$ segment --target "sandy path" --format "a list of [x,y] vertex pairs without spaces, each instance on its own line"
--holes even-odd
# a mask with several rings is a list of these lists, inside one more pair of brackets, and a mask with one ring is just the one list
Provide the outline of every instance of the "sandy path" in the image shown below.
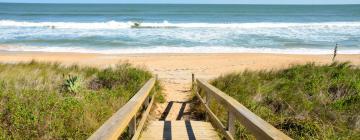
[[[188,101],[190,94],[191,73],[194,73],[198,77],[208,79],[210,79],[229,72],[238,71],[242,71],[246,69],[254,70],[267,69],[279,69],[287,67],[291,64],[301,64],[309,62],[315,62],[320,64],[329,63],[331,62],[331,55],[295,55],[273,54],[145,54],[111,55],[89,54],[63,53],[42,53],[10,52],[0,52],[0,62],[14,63],[22,61],[29,61],[33,59],[40,61],[57,61],[66,64],[75,64],[88,65],[100,67],[105,67],[113,65],[121,61],[127,61],[135,65],[144,67],[157,74],[165,89],[166,100],[172,104],[171,108],[166,115],[166,120],[176,120],[178,117],[179,111],[183,106],[183,102]],[[350,61],[356,65],[360,65],[360,55],[339,55],[337,58],[338,61]],[[168,105],[169,104],[160,104],[155,111],[158,120],[159,119]],[[185,113],[188,109],[188,103],[185,107]]]

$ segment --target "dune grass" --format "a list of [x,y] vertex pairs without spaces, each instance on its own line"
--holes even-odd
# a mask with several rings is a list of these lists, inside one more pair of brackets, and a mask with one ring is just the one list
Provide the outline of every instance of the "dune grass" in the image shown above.
[[56,63],[40,63],[33,61],[29,63],[9,64],[0,64],[0,139],[86,139],[113,114],[117,110],[129,100],[142,86],[146,81],[152,77],[151,73],[142,69],[133,67],[129,64],[119,64],[115,67],[103,69],[88,67],[80,67],[76,65],[66,67]]
[[[294,139],[360,139],[360,69],[350,65],[349,63],[335,63],[327,65],[315,65],[313,62],[305,65],[295,65],[287,69],[275,71],[246,71],[239,73],[232,73],[214,79],[211,83],[218,88],[237,100],[259,116]],[[238,139],[251,139],[255,138],[240,125],[238,125],[236,135]],[[225,110],[219,105],[212,105],[213,109],[225,122],[226,116]]]

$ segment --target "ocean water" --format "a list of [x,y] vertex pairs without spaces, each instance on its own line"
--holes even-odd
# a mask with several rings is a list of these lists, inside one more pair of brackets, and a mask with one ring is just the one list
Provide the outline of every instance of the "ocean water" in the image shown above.
[[0,50],[15,51],[77,52],[92,53],[218,53],[244,52],[255,53],[321,54],[332,54],[335,43],[339,44],[339,53],[354,54],[360,54],[360,5],[165,5],[153,4],[149,5],[141,4],[20,4],[0,3]]

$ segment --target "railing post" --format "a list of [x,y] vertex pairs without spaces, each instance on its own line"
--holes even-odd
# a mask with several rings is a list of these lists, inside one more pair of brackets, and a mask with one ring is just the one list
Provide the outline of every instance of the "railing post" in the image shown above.
[[192,83],[194,83],[195,79],[194,73],[192,73]]
[[211,101],[211,97],[210,93],[206,92],[206,106],[207,104],[209,108],[210,106]]
[[130,136],[133,136],[136,132],[136,114],[131,120],[129,124],[129,132]]
[[[151,101],[152,100],[153,100],[151,96],[148,96],[145,101],[144,103],[145,109],[145,111]],[[155,85],[157,81],[158,83],[158,74],[156,74],[155,77]],[[156,92],[156,87],[153,87],[154,91],[153,95],[154,94],[156,94],[157,90]]]
[[145,100],[144,105],[144,109],[145,111],[148,106],[151,100],[150,96],[148,96]]
[[[211,96],[210,93],[206,92],[206,98],[205,96],[206,100],[206,107],[207,105],[210,109],[211,100]],[[210,117],[209,114],[206,113],[205,118],[206,121],[210,121]]]
[[228,111],[228,118],[227,125],[227,129],[233,137],[234,136],[235,136],[236,131],[235,124],[236,117],[235,116],[231,111]]
[[193,72],[192,75],[192,84],[191,89],[193,90],[195,86],[195,76]]

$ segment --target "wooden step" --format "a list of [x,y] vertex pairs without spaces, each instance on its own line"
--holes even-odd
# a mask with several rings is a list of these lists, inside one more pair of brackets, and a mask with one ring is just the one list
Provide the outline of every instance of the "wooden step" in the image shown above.
[[197,121],[152,121],[142,133],[140,140],[194,140],[220,140],[220,138],[217,133],[209,122]]

